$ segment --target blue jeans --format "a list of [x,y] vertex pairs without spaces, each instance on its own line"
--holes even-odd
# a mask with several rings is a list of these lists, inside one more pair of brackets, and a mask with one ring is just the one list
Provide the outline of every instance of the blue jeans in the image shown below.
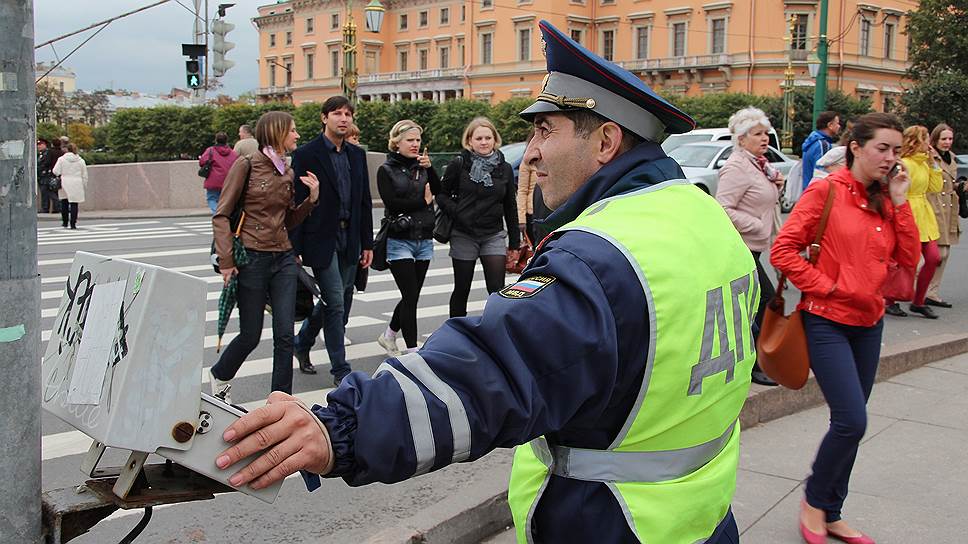
[[827,523],[841,519],[841,510],[848,491],[848,484],[860,441],[865,434],[867,423],[866,403],[871,393],[879,361],[883,326],[883,319],[871,327],[844,325],[804,311],[803,320],[810,358],[811,367],[830,409],[830,426],[819,447],[805,491],[806,499],[811,506],[825,511]]
[[335,378],[342,378],[352,370],[346,360],[344,342],[345,327],[351,308],[354,283],[360,253],[336,250],[328,267],[312,267],[314,276],[321,293],[321,300],[317,302],[310,317],[304,321],[295,340],[295,351],[308,353],[315,343],[317,336],[322,329],[331,365],[330,372]]
[[244,361],[260,342],[267,296],[272,305],[273,353],[273,367],[271,385],[273,391],[292,392],[293,359],[293,327],[295,312],[295,299],[298,268],[292,251],[276,252],[248,251],[250,262],[238,271],[238,308],[240,323],[240,333],[228,345],[210,372],[219,380],[232,380]]
[[220,189],[206,189],[206,197],[207,203],[213,215],[215,214],[216,209],[220,195],[221,191]]

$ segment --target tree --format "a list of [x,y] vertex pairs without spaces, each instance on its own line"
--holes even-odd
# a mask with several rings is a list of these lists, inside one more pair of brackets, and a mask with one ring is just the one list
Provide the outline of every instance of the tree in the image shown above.
[[36,113],[38,121],[55,123],[62,126],[65,124],[67,115],[67,103],[63,91],[46,81],[42,81],[36,85]]
[[52,141],[62,135],[63,131],[58,125],[48,122],[38,122],[36,129],[37,138],[42,138],[48,141]]
[[80,123],[70,123],[67,128],[67,134],[71,142],[75,144],[80,150],[88,150],[92,148],[94,144],[94,138],[92,132],[92,127],[86,124]]
[[[812,119],[814,92],[813,88],[795,88],[793,97],[795,113],[793,127],[794,131],[793,146],[794,153],[799,156],[803,140],[815,129]],[[858,99],[837,90],[833,90],[828,93],[826,105],[827,110],[834,111],[840,115],[842,123],[871,111],[871,102],[866,99]],[[783,101],[781,96],[767,98],[762,107],[768,116],[777,132],[781,130],[783,118]]]
[[408,119],[415,122],[423,128],[422,141],[422,147],[428,147],[435,151],[441,151],[435,144],[432,136],[428,131],[435,115],[439,108],[439,104],[426,100],[417,100],[415,101],[401,101],[391,104],[389,114],[388,126],[384,127],[382,134],[384,142],[388,139],[390,130],[395,123],[402,120]]
[[220,132],[225,132],[229,137],[229,142],[234,144],[238,139],[238,130],[241,125],[246,124],[250,125],[254,129],[255,123],[258,117],[255,106],[244,103],[236,103],[216,108],[213,115],[213,124],[212,129],[213,133]]
[[968,25],[968,4],[963,1],[953,2],[949,0],[921,0],[918,4],[918,8],[908,13],[909,19],[906,31],[909,36],[910,48],[909,57],[912,64],[908,74],[916,81],[930,77],[938,72],[950,70],[965,71],[968,67],[968,33],[964,33]]
[[302,142],[308,141],[316,137],[322,130],[322,125],[321,114],[322,104],[314,102],[308,102],[302,104],[295,109],[293,113],[297,130],[301,137]]
[[466,125],[475,117],[489,115],[491,108],[488,103],[474,100],[461,99],[443,102],[430,123],[429,135],[436,152],[453,151],[458,151],[462,148],[461,138]]
[[388,132],[393,123],[391,119],[391,104],[387,102],[377,101],[363,102],[358,104],[354,118],[357,125],[361,132],[360,141],[369,151],[382,152],[387,149]]
[[109,91],[101,90],[89,93],[79,90],[71,94],[70,101],[76,110],[81,113],[79,120],[91,126],[97,126],[107,121],[109,101],[108,97]]
[[127,155],[135,155],[142,151],[141,144],[144,123],[148,110],[144,108],[121,109],[113,116],[109,126],[109,138],[110,146],[116,153]]
[[958,152],[965,152],[968,148],[968,139],[959,127],[968,127],[968,105],[964,98],[964,89],[968,89],[968,74],[956,71],[946,71],[927,76],[906,92],[901,99],[900,109],[902,117],[906,124],[917,124],[924,125],[930,130],[939,123],[945,123],[955,128],[954,149]]
[[522,142],[526,140],[531,129],[532,125],[520,117],[519,113],[534,103],[533,98],[513,98],[496,104],[491,110],[491,118],[499,132],[504,143]]

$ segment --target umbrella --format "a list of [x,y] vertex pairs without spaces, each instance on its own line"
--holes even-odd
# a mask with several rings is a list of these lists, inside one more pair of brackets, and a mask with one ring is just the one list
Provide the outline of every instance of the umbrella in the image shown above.
[[[237,302],[238,284],[238,276],[234,274],[224,286],[220,295],[218,304],[219,312],[217,327],[218,340],[217,343],[217,353],[220,351],[222,338]],[[235,236],[233,239],[233,257],[237,268],[247,265],[249,261],[247,253],[239,237]]]

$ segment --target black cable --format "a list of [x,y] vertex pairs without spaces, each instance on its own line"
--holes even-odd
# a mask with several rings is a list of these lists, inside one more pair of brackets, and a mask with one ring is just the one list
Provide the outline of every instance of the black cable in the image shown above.
[[152,506],[147,506],[144,510],[144,514],[142,518],[139,522],[118,544],[130,544],[144,531],[152,516]]
[[69,58],[72,54],[78,50],[108,26],[111,22],[106,22],[95,32],[76,47],[62,59],[56,63],[46,72],[34,82],[37,84]]

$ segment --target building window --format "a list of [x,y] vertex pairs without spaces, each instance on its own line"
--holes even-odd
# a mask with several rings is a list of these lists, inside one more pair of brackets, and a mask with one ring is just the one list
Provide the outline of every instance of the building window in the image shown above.
[[375,73],[378,71],[377,64],[377,55],[376,51],[366,51],[365,54],[365,64],[364,64],[366,73]]
[[340,24],[340,14],[338,13],[332,13],[331,16],[331,30],[335,30],[339,28]]
[[267,64],[268,73],[269,87],[276,87],[276,69],[275,71],[276,66],[274,61],[267,61],[268,65]]
[[429,12],[425,10],[424,11],[420,11],[418,15],[419,27],[423,28],[428,26],[429,22]]
[[890,113],[894,111],[895,107],[895,98],[893,94],[883,93],[883,111],[886,113]]
[[439,17],[439,25],[445,25],[449,24],[449,8],[440,8]]
[[399,30],[407,30],[408,26],[408,14],[400,14],[399,17]]
[[339,64],[340,58],[340,51],[335,49],[330,51],[331,59],[331,73],[332,77],[338,77],[340,74]]
[[292,45],[292,33],[291,31],[287,31],[285,35],[285,43],[288,47],[288,45]]
[[398,67],[399,71],[408,71],[408,51],[404,50],[400,50],[398,56]]
[[444,69],[449,68],[449,56],[450,50],[449,46],[445,46],[439,48],[439,68]]
[[306,79],[310,79],[310,80],[314,78],[314,54],[308,52],[305,57],[306,61]]
[[269,35],[269,47],[275,47],[276,45],[276,36],[274,33],[270,34]]
[[793,26],[793,33],[791,41],[791,49],[800,50],[806,50],[808,41],[808,29],[809,15],[804,13],[793,14],[794,21]]
[[286,78],[285,78],[287,87],[291,86],[292,82],[292,72],[293,64],[291,60],[285,63]]
[[870,43],[872,23],[866,19],[862,19],[860,29],[860,35],[859,54],[862,56],[869,56],[870,52]]
[[519,48],[518,46],[519,60],[522,61],[529,61],[531,58],[531,28],[523,28],[518,31],[518,40]]
[[648,47],[650,28],[648,27],[635,27],[635,40],[636,46],[635,51],[636,59],[644,59],[648,58]]
[[577,43],[581,44],[582,40],[582,30],[578,29],[571,29],[570,31],[570,35],[571,39]]
[[615,30],[603,30],[601,34],[602,40],[602,56],[605,60],[612,61],[614,57],[614,48]]
[[481,34],[481,64],[487,65],[492,63],[492,53],[493,33],[488,32]]
[[672,37],[672,56],[679,57],[685,56],[686,53],[687,23],[683,22],[677,22],[672,25],[673,34]]
[[893,54],[895,35],[895,24],[891,23],[884,23],[884,58],[889,59],[893,58]]
[[427,70],[429,66],[429,49],[418,49],[418,62],[419,70]]
[[466,18],[466,5],[462,4],[461,6],[460,15],[460,22],[465,22]]
[[481,0],[481,9],[492,9],[493,7],[493,0]]
[[464,43],[462,39],[457,41],[457,60],[459,66],[465,66],[465,47]]
[[310,34],[314,32],[314,17],[310,17],[306,19],[306,34]]
[[722,18],[718,18],[711,21],[712,32],[711,39],[711,54],[720,54],[725,52],[726,30],[726,19]]

